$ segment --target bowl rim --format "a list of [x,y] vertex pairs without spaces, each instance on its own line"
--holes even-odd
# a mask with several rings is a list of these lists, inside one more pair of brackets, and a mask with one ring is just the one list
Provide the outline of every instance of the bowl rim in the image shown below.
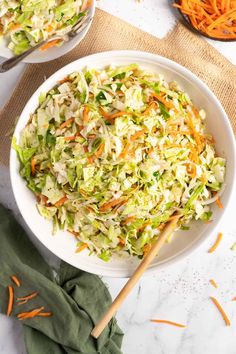
[[[50,48],[49,51],[45,51],[43,57],[39,56],[39,60],[37,59],[37,55],[34,55],[38,53],[42,54],[43,53],[39,49],[35,51],[31,56],[31,54],[24,59],[23,58],[22,63],[31,64],[29,63],[34,64],[47,62],[58,59],[59,58],[65,55],[74,49],[84,38],[88,32],[93,21],[95,14],[96,4],[96,0],[93,0],[91,6],[89,10],[91,14],[91,21],[89,21],[87,25],[83,30],[83,31],[77,34],[72,40],[65,42],[60,46],[56,48],[55,47],[52,49],[56,49],[56,52],[50,54]],[[13,52],[12,53],[11,50],[9,55],[1,53],[1,56],[6,59],[9,59],[14,57]],[[65,49],[64,44],[68,45],[68,49]],[[0,44],[5,43],[4,39]],[[6,48],[5,44],[4,47]],[[32,59],[30,58],[33,57]]]
[[[213,100],[224,119],[224,127],[227,131],[233,148],[232,151],[233,158],[231,162],[231,166],[234,176],[236,173],[236,151],[233,131],[228,117],[220,102],[214,94],[206,84],[188,69],[181,65],[165,57],[150,53],[141,51],[127,50],[118,50],[114,51],[109,51],[92,54],[74,61],[61,68],[49,77],[46,81],[41,84],[28,101],[22,111],[15,128],[13,136],[18,135],[20,122],[24,119],[25,112],[32,106],[31,102],[35,100],[43,90],[43,87],[51,81],[53,86],[54,79],[59,80],[68,74],[75,70],[77,65],[78,69],[85,67],[88,59],[92,59],[94,63],[99,63],[99,59],[110,58],[110,63],[118,57],[119,58],[130,60],[130,56],[137,60],[151,60],[159,65],[164,65],[172,69],[177,69],[183,75],[185,79],[188,79],[206,92]],[[213,229],[205,232],[199,239],[195,240],[186,248],[165,260],[160,261],[157,265],[152,265],[146,270],[145,274],[154,274],[157,269],[163,269],[173,265],[187,257],[198,249],[210,236],[216,229],[219,223],[222,219],[232,199],[233,192],[235,185],[235,178],[230,188],[228,197],[220,216],[215,222]],[[21,207],[21,202],[17,193],[14,174],[15,174],[15,163],[17,163],[17,157],[13,148],[10,149],[10,176],[11,184],[15,200],[19,210],[28,226],[36,238],[48,249],[59,258],[76,267],[79,265],[63,257],[63,255],[53,249],[53,246],[46,245],[36,232],[32,228],[29,223],[29,218]],[[91,269],[81,266],[80,269],[89,272],[103,276],[107,276],[116,278],[128,278],[131,272],[127,270],[125,275],[123,270],[119,270],[113,274],[114,270],[103,267],[97,270],[92,265]]]

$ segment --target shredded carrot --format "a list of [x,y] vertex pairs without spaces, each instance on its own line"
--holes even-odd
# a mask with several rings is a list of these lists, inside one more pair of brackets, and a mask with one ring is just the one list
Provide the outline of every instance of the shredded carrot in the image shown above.
[[99,147],[98,150],[93,154],[97,157],[95,158],[98,158],[102,155],[105,145],[103,142]]
[[41,51],[44,51],[55,46],[61,42],[61,39],[54,39],[56,40],[52,40],[45,44],[41,47],[40,48]]
[[130,143],[128,142],[125,147],[124,149],[119,156],[119,158],[125,158],[128,153],[129,153]]
[[82,251],[88,247],[88,245],[89,244],[85,243],[84,244],[77,248],[75,252],[78,253],[82,252]]
[[150,244],[146,244],[143,249],[144,253],[144,257],[145,256],[148,254],[152,247],[153,246],[149,243]]
[[36,159],[33,157],[31,160],[31,172],[33,176],[35,175],[36,171]]
[[231,324],[229,319],[227,315],[222,307],[216,298],[212,297],[210,297],[210,298],[215,305],[218,309],[222,316],[225,322],[226,326],[230,326]]
[[71,80],[69,80],[69,77],[67,77],[63,78],[65,79],[59,80],[60,85],[61,84],[62,84]]
[[31,311],[20,313],[17,315],[17,317],[19,320],[23,320],[31,318],[33,318],[39,314],[43,309],[44,311],[44,307],[42,305],[42,307],[35,309]]
[[11,31],[13,31],[17,30],[21,28],[21,25],[19,24],[14,24],[14,23],[11,25],[10,26]]
[[26,301],[28,300],[25,300],[20,302],[16,305],[22,305],[28,302]]
[[18,286],[16,287],[20,287],[21,283],[19,279],[16,275],[12,275],[14,276],[11,276],[11,280]]
[[172,109],[174,108],[174,105],[170,102],[165,99],[161,96],[155,93],[152,93],[151,95],[167,107],[167,108]]
[[7,316],[10,316],[12,312],[14,300],[14,291],[12,286],[8,286],[9,299],[8,301]]
[[74,122],[74,118],[71,118],[67,120],[60,125],[59,129],[62,129],[70,125]]
[[38,291],[37,293],[36,291],[26,296],[21,297],[17,297],[17,301],[25,301],[26,300],[27,301],[37,296],[38,295]]
[[194,164],[188,163],[186,165],[187,174],[188,173],[194,178],[196,175],[196,166]]
[[218,233],[217,239],[213,246],[208,250],[208,253],[212,253],[216,250],[220,243],[222,239],[223,235],[222,233]]
[[44,317],[48,317],[52,316],[52,312],[39,312],[36,316]]
[[63,197],[54,204],[56,207],[59,207],[63,205],[68,199],[65,195],[64,197]]
[[120,111],[116,113],[112,114],[107,113],[101,106],[99,110],[100,112],[100,113],[105,119],[109,121],[113,121],[116,118],[126,115],[130,115],[131,113],[123,111]]
[[112,201],[105,203],[98,209],[101,211],[106,211],[106,210],[111,208],[121,203],[122,201],[123,203],[123,198],[116,198],[118,199],[113,199]]
[[236,301],[236,297],[235,296],[232,300],[232,301]]
[[221,209],[223,209],[223,203],[222,205],[221,201],[219,197],[217,197],[216,202],[217,206]]
[[87,123],[89,120],[89,108],[87,105],[84,107],[83,114],[83,123]]
[[145,110],[143,113],[143,115],[148,115],[152,109],[153,109],[158,106],[157,102],[156,101],[152,101],[149,105]]
[[76,134],[72,136],[68,136],[64,137],[65,141],[71,141],[75,140],[79,135],[80,137],[80,133],[78,131]]
[[187,15],[192,25],[197,29],[209,36],[214,38],[225,39],[236,39],[236,28],[235,24],[236,14],[236,7],[232,0],[206,0],[202,1],[194,0],[182,0],[177,4],[173,4],[173,6],[178,8],[183,14]]
[[124,246],[126,242],[124,242],[126,241],[120,238],[118,238],[119,240],[120,245]]
[[135,216],[131,216],[129,217],[125,220],[124,220],[122,224],[125,225],[126,225],[134,221],[136,218]]
[[109,116],[109,120],[112,120],[119,117],[126,115],[130,115],[131,113],[123,111],[122,111],[115,113]]
[[187,326],[185,325],[171,321],[167,320],[155,319],[151,319],[153,320],[149,320],[152,322],[157,323],[163,323],[172,325],[178,327],[184,328]]
[[131,139],[129,140],[134,141],[140,137],[145,134],[146,130],[144,129],[137,131],[137,132],[129,138]]
[[218,288],[218,286],[214,279],[210,279],[209,281],[212,286],[216,288]]

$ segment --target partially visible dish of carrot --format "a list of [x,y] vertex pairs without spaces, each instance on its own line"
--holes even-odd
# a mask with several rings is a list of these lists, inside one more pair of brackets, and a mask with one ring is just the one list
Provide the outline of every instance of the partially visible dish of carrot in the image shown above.
[[180,0],[172,5],[179,9],[183,14],[187,16],[190,22],[194,28],[210,37],[218,39],[229,40],[236,39],[236,6],[234,0]]

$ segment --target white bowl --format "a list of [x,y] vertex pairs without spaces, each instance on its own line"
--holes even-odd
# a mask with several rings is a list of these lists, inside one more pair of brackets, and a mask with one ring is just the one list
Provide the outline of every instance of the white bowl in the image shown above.
[[[23,60],[23,62],[28,63],[38,63],[50,61],[60,57],[64,55],[76,47],[82,40],[85,36],[89,29],[91,25],[92,21],[90,21],[83,31],[74,37],[74,38],[67,42],[65,42],[59,47],[52,47],[45,51],[42,51],[39,49],[34,52]],[[5,38],[2,38],[4,39],[0,41],[0,56],[6,58],[12,58],[14,55],[12,51],[7,47],[7,42]],[[90,10],[89,10],[92,17],[94,17],[95,11],[95,0],[94,0],[91,5]]]
[[[154,272],[158,269],[165,267],[185,257],[195,250],[199,245],[215,231],[218,223],[227,208],[233,187],[235,175],[235,155],[234,136],[228,119],[220,103],[211,91],[201,80],[188,70],[178,64],[163,57],[139,51],[112,51],[92,55],[73,62],[58,71],[43,83],[33,95],[23,110],[16,127],[14,134],[18,140],[21,131],[27,123],[30,113],[35,111],[38,105],[38,98],[40,93],[49,91],[59,81],[70,73],[86,66],[102,68],[110,64],[121,65],[127,65],[131,63],[137,63],[142,67],[158,73],[162,73],[167,81],[176,80],[192,98],[196,106],[205,109],[207,114],[207,129],[215,136],[217,152],[220,156],[224,156],[227,160],[226,186],[222,196],[223,210],[218,209],[214,204],[213,208],[213,223],[193,222],[189,231],[181,231],[177,232],[172,242],[164,246],[159,255],[150,266],[146,273]],[[19,163],[15,151],[11,149],[10,160],[10,171],[13,190],[17,204],[26,222],[37,238],[50,250],[59,257],[74,266],[89,272],[105,276],[120,277],[129,277],[140,260],[133,257],[128,257],[124,259],[113,259],[107,263],[94,256],[89,256],[87,250],[79,254],[75,253],[76,240],[66,231],[61,231],[52,237],[52,224],[40,216],[35,205],[35,196],[26,186],[25,182],[18,173]]]

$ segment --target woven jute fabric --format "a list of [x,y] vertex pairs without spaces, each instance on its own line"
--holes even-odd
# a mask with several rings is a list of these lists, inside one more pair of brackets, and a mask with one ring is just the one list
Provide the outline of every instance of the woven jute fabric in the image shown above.
[[53,61],[39,64],[28,65],[21,79],[8,102],[0,113],[0,155],[1,163],[7,165],[9,160],[10,140],[9,133],[13,128],[16,120],[28,100],[36,89],[43,81],[57,70],[67,64],[77,59],[94,53],[111,50],[120,50],[125,49],[146,51],[164,56],[177,62],[189,69],[207,84],[219,99],[227,113],[235,134],[236,134],[236,67],[225,58],[201,37],[195,35],[179,23],[174,28],[165,38],[159,39],[134,27],[115,17],[97,8],[95,17],[91,27],[88,33],[82,42],[71,52]]

